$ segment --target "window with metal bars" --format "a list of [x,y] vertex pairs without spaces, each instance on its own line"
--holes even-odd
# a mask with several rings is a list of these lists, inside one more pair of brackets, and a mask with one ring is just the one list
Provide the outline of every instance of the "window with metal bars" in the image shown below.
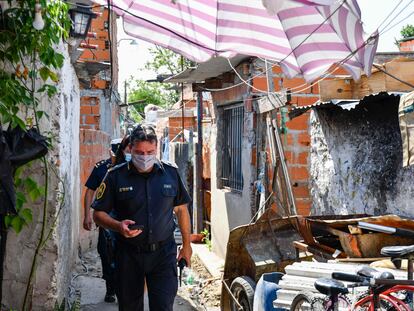
[[226,108],[223,109],[222,114],[223,143],[221,157],[221,183],[222,187],[227,187],[233,190],[242,191],[243,187],[242,162],[242,137],[243,129],[244,109],[243,105],[239,105]]

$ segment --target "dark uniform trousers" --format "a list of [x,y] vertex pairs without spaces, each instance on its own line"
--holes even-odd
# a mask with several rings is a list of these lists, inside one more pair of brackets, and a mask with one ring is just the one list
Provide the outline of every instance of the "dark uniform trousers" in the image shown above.
[[177,254],[177,248],[174,239],[172,238],[162,245],[157,250],[150,252],[141,248],[123,242],[118,243],[116,257],[116,271],[115,275],[116,285],[116,291],[119,303],[119,311],[144,311],[143,301],[144,289],[144,281],[146,281],[148,290],[149,306],[151,311],[172,311],[175,297],[178,289],[177,266],[176,258]]
[[100,255],[102,266],[102,277],[106,282],[107,288],[107,292],[112,293],[112,295],[115,288],[114,283],[114,269],[115,265],[114,261],[115,239],[114,235],[111,231],[103,229],[102,227],[99,227],[98,243],[97,248],[98,254]]

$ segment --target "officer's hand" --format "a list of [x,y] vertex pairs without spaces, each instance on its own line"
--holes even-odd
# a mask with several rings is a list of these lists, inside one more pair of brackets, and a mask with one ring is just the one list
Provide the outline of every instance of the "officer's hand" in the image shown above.
[[191,267],[191,262],[192,250],[191,245],[187,245],[189,246],[183,246],[180,248],[177,260],[178,261],[182,258],[184,258],[186,261],[188,267]]
[[127,219],[120,222],[119,233],[123,235],[124,237],[128,238],[132,238],[137,236],[142,233],[142,230],[130,230],[128,227],[128,225],[133,224],[135,224],[135,222]]
[[83,228],[88,231],[91,231],[92,227],[92,218],[90,214],[84,217],[83,225]]

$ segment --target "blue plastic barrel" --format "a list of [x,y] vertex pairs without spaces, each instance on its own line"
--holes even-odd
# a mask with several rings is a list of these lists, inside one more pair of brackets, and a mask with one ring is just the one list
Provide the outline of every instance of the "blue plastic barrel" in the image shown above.
[[277,297],[278,283],[284,274],[277,272],[273,272],[271,273],[266,273],[262,275],[256,286],[254,297],[253,311],[286,311],[285,309],[277,308],[273,308],[273,302]]

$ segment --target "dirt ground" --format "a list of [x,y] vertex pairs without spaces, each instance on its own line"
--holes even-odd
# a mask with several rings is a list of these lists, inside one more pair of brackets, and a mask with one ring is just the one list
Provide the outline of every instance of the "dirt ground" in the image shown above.
[[221,283],[221,278],[213,278],[204,266],[201,261],[197,256],[193,256],[192,261],[192,269],[195,276],[193,285],[183,284],[179,291],[190,298],[200,310],[219,310],[220,305]]
[[[74,271],[70,289],[71,294],[69,300],[73,303],[76,299],[80,300],[82,311],[115,311],[119,308],[116,303],[104,303],[103,299],[105,292],[105,284],[101,277],[101,268],[99,256],[96,251],[92,251],[85,254],[78,263]],[[181,287],[179,287],[176,299],[174,305],[174,310],[179,311],[215,311],[219,310],[220,303],[221,279],[213,279],[198,257],[193,255],[192,262],[192,268],[194,275],[194,282],[192,286],[183,282]],[[145,310],[148,310],[148,300],[145,296]]]

